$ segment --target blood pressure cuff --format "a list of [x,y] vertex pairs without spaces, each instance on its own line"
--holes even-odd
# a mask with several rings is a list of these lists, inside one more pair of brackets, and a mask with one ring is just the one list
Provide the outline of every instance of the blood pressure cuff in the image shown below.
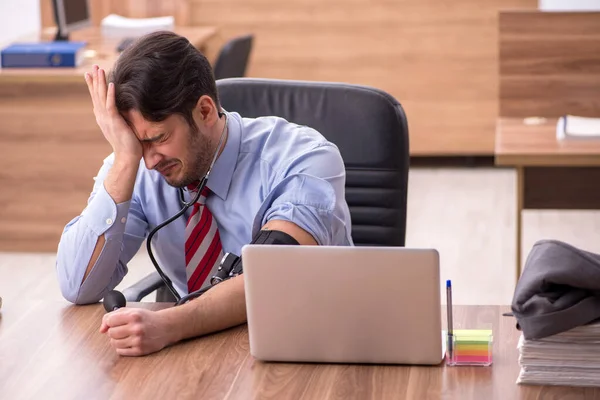
[[286,245],[300,245],[293,237],[286,233],[281,231],[275,230],[260,230],[250,244],[263,244]]
[[[299,242],[295,240],[292,236],[284,232],[276,230],[261,230],[256,235],[250,244],[269,245],[299,245]],[[217,274],[217,280],[221,281],[225,279],[242,274],[243,270],[242,258],[233,254],[228,253],[223,260]]]

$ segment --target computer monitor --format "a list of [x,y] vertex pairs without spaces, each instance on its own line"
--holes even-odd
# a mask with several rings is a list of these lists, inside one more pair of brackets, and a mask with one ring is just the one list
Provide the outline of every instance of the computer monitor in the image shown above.
[[90,5],[88,0],[52,0],[55,20],[57,26],[56,41],[65,41],[69,40],[69,33],[75,30],[92,25],[91,24]]

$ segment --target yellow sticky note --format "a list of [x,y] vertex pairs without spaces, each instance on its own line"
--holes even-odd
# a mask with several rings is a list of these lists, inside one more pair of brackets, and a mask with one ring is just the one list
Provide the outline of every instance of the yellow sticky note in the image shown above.
[[454,336],[466,336],[470,337],[474,336],[481,337],[486,337],[491,335],[493,330],[489,329],[458,329],[453,331]]

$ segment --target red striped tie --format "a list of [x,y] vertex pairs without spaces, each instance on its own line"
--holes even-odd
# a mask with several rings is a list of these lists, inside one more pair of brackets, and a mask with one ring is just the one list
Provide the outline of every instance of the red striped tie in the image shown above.
[[185,256],[186,262],[186,271],[188,286],[188,292],[190,293],[203,287],[205,283],[210,281],[206,279],[211,275],[211,271],[215,271],[222,257],[222,247],[216,222],[208,208],[204,204],[209,193],[209,189],[205,187],[202,192],[198,201],[194,204],[192,213],[188,221],[186,228]]

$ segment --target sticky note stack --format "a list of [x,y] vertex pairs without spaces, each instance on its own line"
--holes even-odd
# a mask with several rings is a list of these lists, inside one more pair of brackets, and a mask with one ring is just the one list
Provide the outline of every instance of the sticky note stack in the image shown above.
[[488,366],[492,364],[492,347],[493,341],[492,330],[481,330],[462,329],[458,330],[454,330],[453,334],[454,342],[452,358],[448,360],[447,365],[475,365]]

